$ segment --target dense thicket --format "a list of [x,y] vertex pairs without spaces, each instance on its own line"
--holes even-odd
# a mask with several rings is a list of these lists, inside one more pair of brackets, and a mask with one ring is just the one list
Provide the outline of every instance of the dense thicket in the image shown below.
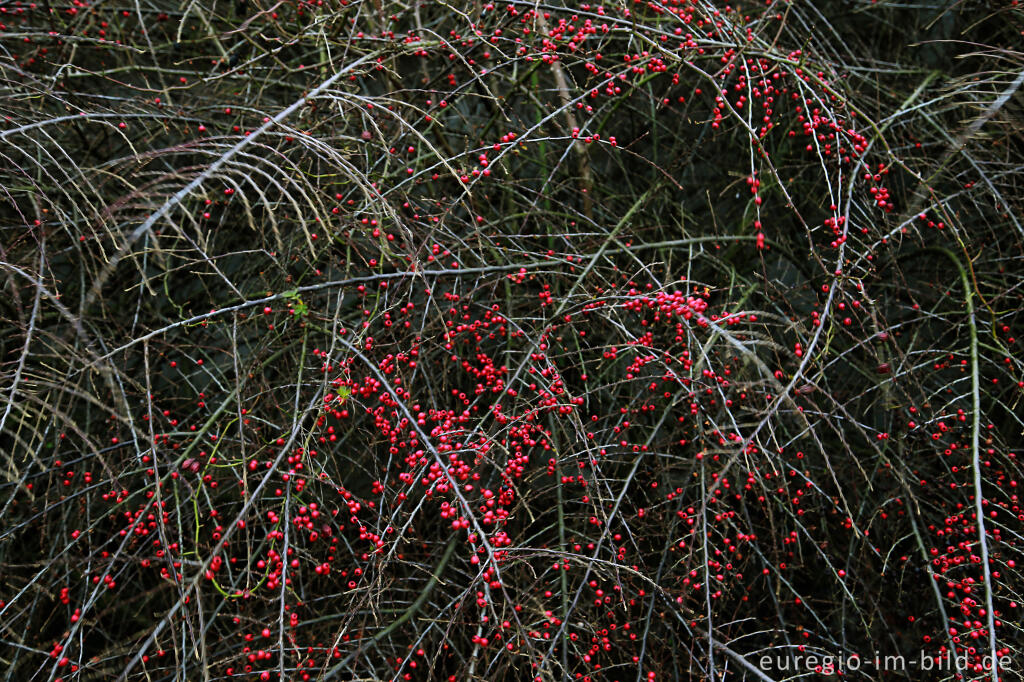
[[[1018,679],[1021,669],[1021,443],[1024,162],[1024,15],[1016,2],[706,1],[580,3],[307,0],[15,2],[0,3],[0,470],[0,677],[6,680],[434,679],[441,680],[778,680],[798,675],[880,680],[875,654],[907,657],[894,679]],[[922,674],[919,661],[955,652],[970,668]]]

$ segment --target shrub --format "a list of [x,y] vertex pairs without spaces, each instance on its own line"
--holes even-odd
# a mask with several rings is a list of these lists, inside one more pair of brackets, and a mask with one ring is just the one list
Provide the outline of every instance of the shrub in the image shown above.
[[1022,15],[1017,3],[669,2],[598,4],[350,1],[30,4],[20,0],[2,7],[2,331],[0,654],[9,680],[390,679],[504,680],[777,679],[798,675],[882,677],[875,655],[906,657],[905,677],[926,657],[960,656],[970,667],[933,673],[943,679],[1012,679],[1019,671],[1021,576],[1020,446],[1022,261]]

